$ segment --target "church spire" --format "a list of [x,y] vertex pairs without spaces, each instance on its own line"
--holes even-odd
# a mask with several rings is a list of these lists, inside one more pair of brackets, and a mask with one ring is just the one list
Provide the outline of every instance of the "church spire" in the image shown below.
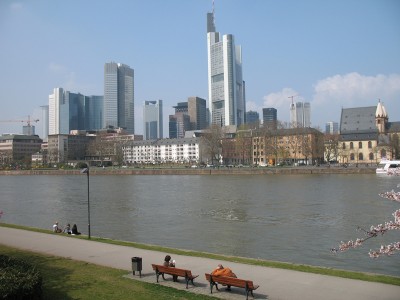
[[379,133],[386,133],[386,125],[388,121],[388,116],[384,107],[380,100],[379,98],[379,100],[376,111],[375,116],[376,125]]
[[388,118],[386,111],[382,103],[381,104],[380,98],[377,106],[375,117],[377,118],[380,117],[384,118]]

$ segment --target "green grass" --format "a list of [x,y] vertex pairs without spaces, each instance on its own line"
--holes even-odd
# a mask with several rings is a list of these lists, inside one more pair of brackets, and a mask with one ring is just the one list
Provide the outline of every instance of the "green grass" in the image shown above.
[[[92,237],[93,241],[138,248],[142,249],[151,250],[167,253],[189,256],[210,258],[218,260],[234,262],[246,264],[291,270],[310,273],[360,280],[374,282],[376,282],[400,286],[400,277],[368,273],[357,272],[328,268],[297,264],[264,260],[230,256],[217,254],[170,248],[153,245],[144,244],[107,239],[102,238]],[[28,230],[45,233],[54,234],[49,230],[34,228],[11,224],[0,223],[0,226]],[[87,236],[71,236],[65,235],[71,238],[87,239]]]
[[155,284],[149,283],[122,277],[127,274],[127,271],[109,268],[63,258],[19,250],[5,246],[0,245],[0,253],[8,256],[25,260],[36,267],[40,272],[43,278],[43,300],[52,299],[64,300],[75,299],[117,300],[132,299],[141,299],[145,300],[160,299],[180,299],[197,300],[216,299],[205,295],[200,295]]

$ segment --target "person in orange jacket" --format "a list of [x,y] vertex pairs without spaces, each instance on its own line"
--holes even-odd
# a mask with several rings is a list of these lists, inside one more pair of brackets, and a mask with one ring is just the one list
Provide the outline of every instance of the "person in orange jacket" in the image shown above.
[[219,264],[217,268],[213,271],[212,271],[211,275],[217,276],[221,276],[232,277],[237,278],[237,277],[230,268],[226,268],[221,265],[223,264]]

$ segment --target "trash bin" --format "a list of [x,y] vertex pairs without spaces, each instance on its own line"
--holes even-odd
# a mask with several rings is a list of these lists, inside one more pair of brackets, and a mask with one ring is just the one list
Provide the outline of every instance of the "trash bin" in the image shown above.
[[142,265],[142,258],[140,257],[133,257],[131,258],[132,266],[132,271],[134,276],[136,271],[140,272],[139,273],[140,278],[141,277]]

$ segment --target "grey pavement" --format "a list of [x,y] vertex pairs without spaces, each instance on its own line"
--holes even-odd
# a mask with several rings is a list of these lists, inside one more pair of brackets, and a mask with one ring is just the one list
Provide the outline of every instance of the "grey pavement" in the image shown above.
[[[239,278],[251,280],[260,287],[254,293],[254,299],[286,300],[295,299],[306,299],[315,300],[319,299],[330,300],[344,299],[361,300],[391,299],[400,300],[400,286],[396,286],[335,277],[288,270],[242,264],[211,259],[171,254],[172,258],[176,260],[177,267],[192,270],[193,274],[200,275],[195,280],[195,287],[189,284],[189,292],[210,295],[210,290],[204,274],[210,272],[220,263],[231,268]],[[87,240],[72,238],[63,234],[58,235],[41,233],[10,228],[0,227],[0,244],[6,245],[21,249],[63,257],[109,267],[126,270],[126,277],[157,284],[155,274],[151,267],[152,263],[162,264],[164,258],[167,253],[109,244]],[[222,299],[245,299],[244,289],[232,288],[231,293],[221,288],[219,292],[214,290],[212,296]],[[131,257],[142,257],[143,267],[142,276],[132,274]],[[160,284],[180,289],[185,289],[185,283],[181,278],[179,283],[173,282],[171,277],[167,276],[165,281],[160,277]]]

